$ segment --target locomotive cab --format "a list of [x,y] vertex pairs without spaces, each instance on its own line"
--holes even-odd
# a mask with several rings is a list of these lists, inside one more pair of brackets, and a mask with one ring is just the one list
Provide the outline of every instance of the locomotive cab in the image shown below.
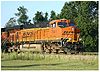
[[80,29],[78,28],[77,27],[74,21],[72,20],[61,19],[59,20],[54,20],[49,23],[50,25],[51,30],[49,31],[54,31],[50,33],[52,33],[52,36],[53,34],[57,36],[54,36],[52,37],[60,38],[61,43],[60,43],[63,48],[64,46],[64,51],[66,51],[66,49],[69,50],[67,49],[72,50],[76,50],[76,51],[80,50],[79,46],[80,48]]
[[54,20],[49,23],[50,25],[50,27],[57,27],[64,28],[68,26],[69,22],[70,21],[65,19],[61,19],[59,20]]
[[[67,42],[73,42],[71,43],[76,42],[78,42],[79,41],[80,31],[76,26],[76,25],[73,20],[59,19],[61,20],[55,20],[50,22],[50,27],[53,28],[53,30],[62,30],[58,32],[61,33],[62,37],[61,35],[61,38],[66,39],[67,39]],[[55,28],[56,29],[54,29],[54,28]]]
[[61,20],[54,20],[49,23],[50,25],[50,27],[56,27],[65,28],[71,26],[75,26],[76,25],[73,20],[59,19]]

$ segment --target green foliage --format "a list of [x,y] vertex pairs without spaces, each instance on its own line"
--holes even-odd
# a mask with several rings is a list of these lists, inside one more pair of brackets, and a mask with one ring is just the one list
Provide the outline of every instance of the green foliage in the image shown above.
[[35,12],[35,17],[33,19],[34,22],[37,23],[44,21],[43,13],[38,11],[37,12],[36,14]]
[[42,55],[38,54],[34,54],[31,52],[22,52],[18,54],[17,52],[14,52],[10,53],[2,53],[2,60],[41,60],[45,57]]
[[18,11],[19,12],[14,14],[18,17],[18,21],[17,19],[19,25],[21,25],[25,23],[26,21],[27,23],[28,16],[26,15],[28,10],[25,8],[23,7],[25,6],[19,6],[19,8],[17,8]]
[[77,9],[75,5],[76,5],[75,2],[70,2],[68,3],[66,2],[61,11],[61,15],[60,13],[61,17],[61,18],[70,19],[75,19],[77,16]]
[[76,23],[80,29],[81,31],[81,35],[82,39],[84,42],[85,47],[85,51],[98,51],[98,2],[94,1],[74,1],[67,3],[67,1],[61,11],[61,18],[72,19],[74,19]]
[[16,53],[12,53],[8,55],[7,54],[3,54],[3,56],[1,53],[1,69],[4,70],[9,70],[7,69],[12,70],[10,69],[16,70],[20,69],[21,70],[48,70],[46,69],[51,70],[98,70],[98,55],[72,55],[56,54],[33,54],[31,53],[27,54],[29,53],[24,53],[24,55],[21,54],[16,56]]
[[48,13],[46,11],[45,16],[43,16],[43,12],[36,11],[38,12],[36,14],[35,12],[35,17],[33,17],[33,21],[34,23],[47,22],[48,20]]
[[16,25],[16,20],[13,16],[13,18],[9,18],[11,19],[6,23],[5,27],[12,27]]
[[50,20],[55,20],[56,19],[56,15],[55,11],[52,10],[51,13]]
[[60,14],[57,14],[56,18],[59,19],[60,19]]
[[48,26],[47,21],[48,23],[48,13],[47,12],[45,13],[37,11],[37,13],[35,13],[35,17],[33,17],[33,21],[35,26],[38,27],[47,27]]
[[46,21],[48,21],[48,13],[46,11],[44,19]]

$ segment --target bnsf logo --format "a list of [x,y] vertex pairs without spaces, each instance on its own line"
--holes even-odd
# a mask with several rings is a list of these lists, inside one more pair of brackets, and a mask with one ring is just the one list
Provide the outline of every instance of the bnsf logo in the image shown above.
[[69,32],[65,31],[61,34],[64,35],[69,34],[67,33]]
[[62,35],[73,34],[75,32],[71,31],[64,31],[62,34]]
[[24,32],[23,35],[23,37],[28,37],[33,35],[33,32]]

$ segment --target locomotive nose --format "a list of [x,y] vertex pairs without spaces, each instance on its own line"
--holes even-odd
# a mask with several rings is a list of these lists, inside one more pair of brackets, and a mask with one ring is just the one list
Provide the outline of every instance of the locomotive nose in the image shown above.
[[79,38],[79,29],[77,27],[73,26],[70,26],[65,29],[63,29],[63,34],[66,40],[67,39],[68,39],[67,42],[77,42]]

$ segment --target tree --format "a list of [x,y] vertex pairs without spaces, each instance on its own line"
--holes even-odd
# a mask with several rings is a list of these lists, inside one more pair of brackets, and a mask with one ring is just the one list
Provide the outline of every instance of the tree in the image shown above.
[[61,15],[60,13],[61,18],[70,19],[75,19],[77,16],[77,9],[74,3],[76,2],[70,2],[68,3],[66,2],[61,11]]
[[60,14],[57,14],[56,18],[59,19],[60,19]]
[[48,24],[48,15],[47,11],[43,17],[43,13],[38,11],[37,12],[36,14],[35,12],[35,17],[33,17],[33,21],[36,27],[47,27],[48,26],[47,22]]
[[57,19],[56,16],[55,10],[54,12],[52,9],[51,13],[50,20],[54,20]]
[[78,26],[81,31],[81,35],[83,42],[84,40],[85,47],[85,51],[98,51],[98,1],[73,1],[68,3],[66,2],[62,9],[60,14],[61,18],[72,19],[74,19],[76,23],[77,25],[78,23]]
[[12,19],[11,17],[7,23],[6,23],[5,27],[12,27],[16,25],[17,25],[16,20],[13,16]]
[[19,12],[14,14],[19,18],[17,20],[19,25],[21,25],[27,22],[28,18],[28,16],[26,15],[28,11],[25,7],[24,9],[24,6],[19,6],[19,8],[17,8],[18,11]]
[[[79,12],[78,17],[79,21],[76,23],[78,23],[82,33],[81,34],[82,37],[85,43],[85,47],[86,45],[85,50],[88,51],[98,51],[98,22],[95,22],[99,19],[95,17],[99,17],[96,15],[98,14],[98,10],[96,10],[98,6],[96,5],[99,5],[95,2],[93,1],[89,2],[91,1],[87,2],[81,2],[79,7],[79,11],[78,14]],[[97,12],[96,13],[96,14],[93,13]]]
[[33,17],[33,22],[36,23],[43,22],[44,20],[43,13],[38,11],[37,12],[36,14],[35,12],[35,17]]
[[48,21],[48,13],[46,12],[44,17],[44,21]]

